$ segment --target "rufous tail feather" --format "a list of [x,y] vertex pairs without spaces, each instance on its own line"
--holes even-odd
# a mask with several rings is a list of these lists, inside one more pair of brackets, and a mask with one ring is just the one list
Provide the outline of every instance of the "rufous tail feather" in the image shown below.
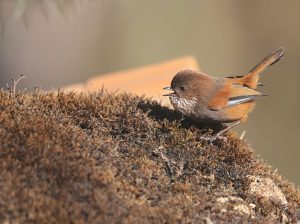
[[244,84],[250,87],[255,89],[256,88],[258,84],[259,74],[269,67],[277,62],[284,56],[285,52],[284,48],[281,47],[266,57],[259,63],[247,74],[242,78],[244,82]]

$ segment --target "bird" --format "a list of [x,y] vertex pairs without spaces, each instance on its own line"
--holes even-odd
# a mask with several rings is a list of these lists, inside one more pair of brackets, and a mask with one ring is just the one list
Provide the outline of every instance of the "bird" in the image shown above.
[[244,75],[223,77],[214,77],[198,71],[189,69],[180,71],[173,77],[170,87],[165,87],[164,90],[169,90],[174,91],[163,95],[168,97],[174,109],[195,121],[205,124],[229,124],[226,128],[209,137],[200,137],[203,139],[213,141],[219,138],[230,129],[246,121],[249,113],[253,110],[256,104],[256,100],[262,97],[269,96],[258,90],[258,87],[262,87],[265,85],[259,82],[259,78],[261,73],[270,66],[282,59],[285,53],[285,49],[280,47],[264,58],[249,72]]

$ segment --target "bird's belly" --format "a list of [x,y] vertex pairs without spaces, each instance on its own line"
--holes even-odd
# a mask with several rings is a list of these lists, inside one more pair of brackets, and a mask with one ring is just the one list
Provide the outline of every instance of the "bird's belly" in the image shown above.
[[201,105],[197,107],[196,111],[192,117],[191,118],[199,122],[204,123],[224,123],[228,122],[221,111],[216,111],[210,110],[208,107],[202,106]]
[[230,123],[238,120],[242,120],[243,121],[247,119],[247,116],[251,111],[254,108],[255,104],[254,102],[249,102],[232,107],[228,107],[218,110],[212,110],[204,106],[202,107],[198,107],[197,111],[195,114],[195,119],[199,121],[199,122],[208,123]]
[[237,106],[224,108],[220,110],[213,110],[209,109],[206,105],[199,104],[196,99],[184,99],[180,98],[170,97],[170,100],[175,110],[176,110],[198,122],[205,123],[228,123],[233,122],[239,120],[243,120],[247,115],[253,108],[255,104],[254,102],[245,103]]

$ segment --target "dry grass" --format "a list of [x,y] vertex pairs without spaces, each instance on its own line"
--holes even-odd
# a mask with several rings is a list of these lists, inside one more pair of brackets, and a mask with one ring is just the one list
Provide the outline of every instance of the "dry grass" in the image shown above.
[[[114,95],[102,93],[93,94],[55,93],[16,93],[12,96],[8,91],[0,90],[0,222],[9,221],[13,223],[186,223],[205,223],[210,221],[238,223],[243,222],[268,223],[281,221],[296,222],[300,217],[300,195],[290,184],[283,180],[258,158],[249,146],[231,134],[226,141],[220,140],[213,145],[208,144],[198,139],[202,134],[208,132],[207,128],[196,125],[172,111],[146,99],[125,94]],[[272,179],[283,193],[288,202],[284,207],[271,200],[252,194],[249,189],[249,175]]]

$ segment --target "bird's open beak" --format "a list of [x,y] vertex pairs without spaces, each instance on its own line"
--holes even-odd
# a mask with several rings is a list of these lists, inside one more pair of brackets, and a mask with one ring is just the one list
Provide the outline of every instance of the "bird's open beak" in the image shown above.
[[[164,94],[163,96],[171,96],[175,95],[175,92],[171,92],[173,93]],[[171,87],[166,87],[164,88],[162,89],[164,90],[172,90]]]

